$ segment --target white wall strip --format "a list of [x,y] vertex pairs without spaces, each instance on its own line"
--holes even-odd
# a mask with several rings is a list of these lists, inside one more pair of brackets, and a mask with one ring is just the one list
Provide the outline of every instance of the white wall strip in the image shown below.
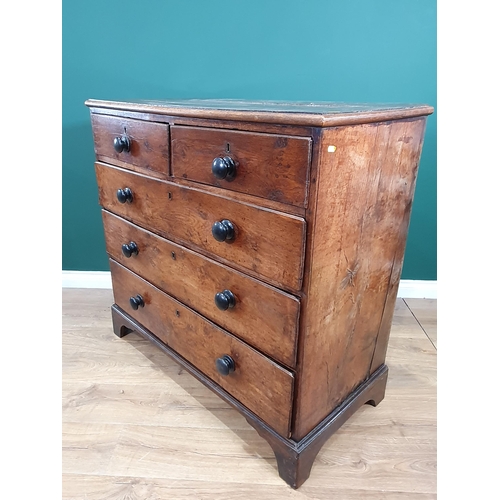
[[427,280],[401,280],[400,283],[397,296],[403,298],[418,298],[437,299],[437,281]]
[[110,289],[112,288],[111,275],[109,271],[62,271],[62,288],[89,288]]
[[[62,288],[88,288],[111,289],[111,277],[109,271],[62,271]],[[398,297],[407,298],[420,298],[437,299],[437,281],[427,280],[401,280],[398,292]]]

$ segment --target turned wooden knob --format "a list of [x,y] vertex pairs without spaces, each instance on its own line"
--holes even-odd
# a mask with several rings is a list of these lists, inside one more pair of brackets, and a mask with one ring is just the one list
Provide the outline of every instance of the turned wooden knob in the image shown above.
[[143,297],[141,295],[137,295],[134,297],[130,297],[129,302],[130,300],[130,304],[133,310],[136,310],[140,307],[144,307],[145,304],[144,303]]
[[212,234],[215,239],[220,242],[229,241],[233,240],[235,236],[235,228],[231,221],[226,219],[224,220],[215,222],[212,227]]
[[114,138],[114,140],[113,144],[114,148],[117,153],[120,153],[124,151],[126,152],[130,152],[131,144],[131,142],[128,136],[124,135],[120,136],[118,136]]
[[123,255],[127,258],[129,258],[133,255],[138,255],[139,251],[137,244],[135,242],[131,241],[130,243],[122,245],[122,251]]
[[133,201],[133,194],[131,189],[127,187],[120,189],[117,190],[117,194],[116,195],[119,202],[123,204],[127,202],[130,203]]
[[220,292],[215,295],[215,303],[217,307],[221,310],[226,310],[235,306],[236,302],[236,298],[234,294],[229,290],[225,290],[222,292]]
[[231,180],[236,176],[236,165],[234,161],[231,157],[227,156],[222,158],[218,157],[213,160],[212,167],[212,172],[214,176],[218,179],[222,179]]
[[223,356],[217,359],[216,362],[216,366],[218,373],[224,376],[226,376],[235,371],[235,364],[233,359],[228,355],[223,355]]

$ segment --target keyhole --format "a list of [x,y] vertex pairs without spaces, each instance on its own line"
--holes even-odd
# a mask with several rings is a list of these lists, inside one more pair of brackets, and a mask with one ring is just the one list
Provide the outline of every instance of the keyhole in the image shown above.
[[226,153],[229,153],[230,151],[230,144],[228,143],[226,143]]

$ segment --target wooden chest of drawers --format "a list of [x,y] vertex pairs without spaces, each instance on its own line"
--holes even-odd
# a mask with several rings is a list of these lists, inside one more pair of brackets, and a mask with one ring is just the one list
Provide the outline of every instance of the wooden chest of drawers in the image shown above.
[[384,362],[401,270],[426,118],[433,110],[428,106],[374,106],[338,104],[222,101],[117,102],[89,100],[96,155],[95,165],[115,302],[112,306],[113,331],[120,337],[134,330],[151,341],[240,412],[274,449],[281,478],[296,489],[306,480],[320,447],[359,407],[367,402],[376,405],[383,399],[388,371]]

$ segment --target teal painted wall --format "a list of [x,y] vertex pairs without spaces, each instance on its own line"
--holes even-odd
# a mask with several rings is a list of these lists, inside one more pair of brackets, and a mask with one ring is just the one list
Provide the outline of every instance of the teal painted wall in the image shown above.
[[[64,0],[63,5],[63,232],[62,265],[65,270],[108,270],[93,164],[94,158],[89,113],[83,102],[88,98],[105,99],[230,98],[364,102],[406,102],[436,105],[436,0],[252,0],[183,0],[89,0],[82,2]],[[403,279],[436,279],[436,113],[429,118],[417,185],[403,272]]]

